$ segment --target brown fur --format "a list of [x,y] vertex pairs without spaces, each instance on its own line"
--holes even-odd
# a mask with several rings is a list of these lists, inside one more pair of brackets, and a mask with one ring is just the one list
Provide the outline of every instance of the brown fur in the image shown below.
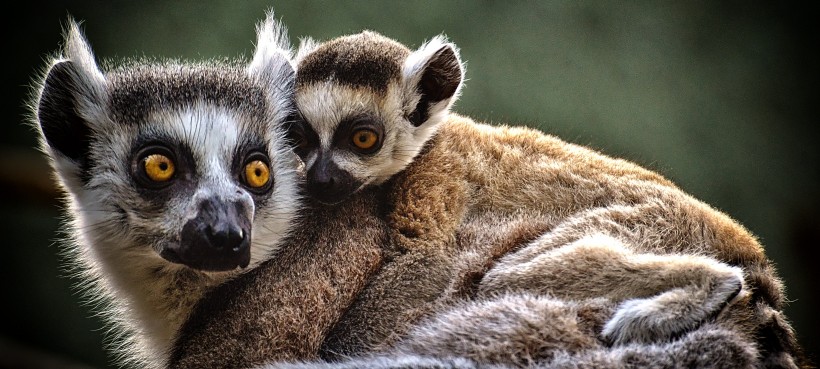
[[[262,364],[271,360],[306,359],[314,357],[330,326],[334,323],[380,265],[382,257],[381,247],[385,242],[384,226],[380,219],[382,211],[377,191],[367,191],[334,208],[316,207],[306,211],[294,234],[284,241],[281,253],[252,271],[219,287],[205,296],[181,331],[180,336],[188,339],[178,341],[170,361],[170,368],[199,368],[204,367],[239,368]],[[220,319],[200,319],[200,317],[216,317]]]
[[[325,358],[332,359],[370,351],[386,350],[422,317],[433,313],[443,302],[465,294],[464,286],[481,279],[475,291],[480,296],[519,291],[546,293],[569,299],[608,297],[615,301],[652,296],[672,288],[684,287],[696,280],[711,281],[712,270],[685,257],[670,256],[665,262],[633,263],[626,254],[619,258],[608,249],[589,247],[554,258],[554,262],[536,261],[534,270],[517,267],[564,245],[570,244],[592,233],[603,233],[629,242],[630,251],[666,254],[684,253],[711,256],[731,264],[765,272],[748,276],[747,282],[768,305],[765,309],[778,310],[782,295],[780,284],[761,248],[752,235],[729,218],[685,194],[663,177],[626,161],[610,158],[529,129],[477,125],[467,118],[453,115],[441,128],[426,150],[391,183],[395,211],[388,216],[391,245],[400,249],[398,258],[388,258],[385,266],[333,330],[322,348]],[[520,228],[498,227],[516,216],[525,224],[534,221],[536,231],[550,230],[547,235],[508,255],[534,236],[519,236]],[[461,227],[484,229],[481,237],[453,242]],[[760,322],[752,328],[742,327],[747,337],[755,334]]]
[[[611,158],[530,129],[486,126],[452,113],[418,157],[401,173],[385,184],[387,211],[380,220],[386,228],[383,266],[372,275],[366,287],[348,301],[353,305],[330,307],[343,314],[320,348],[323,358],[338,359],[358,354],[380,352],[465,355],[468,359],[495,364],[519,365],[521,358],[504,356],[503,340],[520,339],[519,352],[527,352],[546,337],[558,346],[577,347],[592,350],[608,341],[582,334],[563,343],[548,330],[566,328],[563,319],[549,319],[511,336],[500,336],[493,346],[459,348],[442,346],[441,335],[419,336],[413,328],[436,317],[454,317],[459,324],[431,326],[445,333],[448,326],[464,328],[449,337],[491,335],[499,328],[471,314],[460,304],[465,298],[490,303],[510,294],[549,294],[563,300],[607,297],[611,304],[648,303],[650,308],[661,302],[673,309],[671,314],[658,314],[663,329],[628,337],[667,342],[683,350],[660,366],[697,361],[709,351],[707,345],[673,341],[676,336],[703,326],[687,336],[712,337],[715,323],[721,330],[717,336],[733,339],[739,349],[726,354],[731,358],[739,351],[749,365],[793,366],[791,355],[799,356],[799,348],[789,325],[780,311],[783,295],[781,283],[756,238],[729,217],[686,194],[662,176],[626,161]],[[274,322],[247,321],[252,309],[278,309],[278,302],[259,302],[211,311],[213,327],[243,327]],[[639,346],[618,358],[631,362],[651,362],[657,346]],[[711,258],[744,269],[745,288],[733,301],[732,273]],[[180,342],[201,351],[222,350],[221,346],[184,333]],[[260,274],[244,278],[256,287],[235,291],[234,301],[252,300],[266,284],[251,280]],[[364,86],[346,84],[344,96],[372,96]],[[290,279],[277,286],[292,289],[288,284],[313,283],[306,279]],[[711,303],[701,311],[689,312],[701,301]],[[225,309],[243,309],[243,313],[225,317]],[[293,359],[299,355],[271,355],[267,359]],[[709,295],[719,290],[726,299],[714,301]],[[512,303],[504,311],[517,320]],[[675,326],[675,317],[686,318],[683,326]],[[601,355],[622,355],[619,348]],[[242,338],[249,344],[265,337]],[[650,318],[645,328],[658,328]],[[209,361],[200,361],[199,366],[212,366]],[[762,361],[751,364],[759,352]],[[225,340],[224,332],[211,332]],[[306,329],[300,326],[287,326],[292,330]],[[311,352],[300,360],[315,358]],[[502,325],[512,331],[521,327]],[[757,347],[742,346],[757,341]],[[582,359],[595,362],[598,356]],[[348,241],[357,244],[358,235]],[[641,318],[630,323],[644,324]],[[539,335],[543,327],[547,336]]]

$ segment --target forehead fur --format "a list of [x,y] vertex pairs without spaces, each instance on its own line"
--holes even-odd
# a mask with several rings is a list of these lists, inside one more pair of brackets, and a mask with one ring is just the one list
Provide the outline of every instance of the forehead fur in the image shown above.
[[366,31],[358,34],[340,37],[323,44],[302,59],[298,67],[297,80],[297,88],[317,82],[331,81],[356,88],[362,87],[385,93],[390,82],[401,80],[402,64],[410,53],[409,49],[397,42],[374,32]]
[[192,106],[199,102],[203,102],[241,112],[254,117],[265,118],[267,109],[265,90],[251,78],[241,66],[208,64],[193,65],[171,64],[139,64],[120,68],[109,73],[108,78],[110,93],[109,108],[114,119],[119,122],[138,123],[144,121],[153,112],[170,108],[180,109]]

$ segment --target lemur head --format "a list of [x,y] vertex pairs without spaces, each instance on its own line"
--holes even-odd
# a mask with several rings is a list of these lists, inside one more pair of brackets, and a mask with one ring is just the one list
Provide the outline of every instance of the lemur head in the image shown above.
[[307,171],[307,189],[311,196],[325,203],[335,203],[366,186],[380,184],[402,170],[411,162],[447,115],[451,106],[457,97],[463,80],[463,67],[456,47],[439,35],[414,51],[393,40],[372,32],[366,31],[358,34],[341,37],[317,46],[311,41],[304,42],[297,56],[297,77],[295,99],[300,115],[290,127],[289,132],[297,153],[305,163]]
[[75,22],[69,21],[63,53],[52,62],[45,72],[32,105],[43,149],[48,156],[67,195],[68,208],[78,243],[98,264],[141,264],[156,269],[185,266],[203,271],[227,271],[262,260],[288,226],[298,202],[293,156],[285,144],[283,123],[291,113],[294,73],[284,31],[270,16],[258,29],[258,42],[251,63],[224,61],[189,63],[169,61],[132,61],[104,72],[98,66],[90,48]]

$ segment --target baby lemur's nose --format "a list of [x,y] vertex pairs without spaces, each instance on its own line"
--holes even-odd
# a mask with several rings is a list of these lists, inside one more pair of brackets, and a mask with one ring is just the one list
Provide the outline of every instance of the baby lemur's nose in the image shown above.
[[330,162],[320,161],[309,170],[308,175],[308,180],[313,186],[325,189],[332,188],[337,181],[335,177],[340,171],[334,162]]
[[325,204],[335,204],[340,202],[357,190],[361,186],[361,182],[356,179],[348,172],[342,169],[334,162],[328,158],[323,156],[319,156],[313,166],[308,170],[307,175],[306,188],[311,197]]

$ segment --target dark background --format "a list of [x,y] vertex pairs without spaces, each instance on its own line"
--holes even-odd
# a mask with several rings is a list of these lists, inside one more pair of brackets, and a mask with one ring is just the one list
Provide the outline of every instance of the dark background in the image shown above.
[[61,29],[69,14],[80,20],[98,59],[118,59],[143,55],[174,58],[248,57],[253,50],[254,26],[270,5],[288,26],[294,44],[302,35],[325,39],[370,28],[414,47],[438,33],[445,33],[460,47],[469,78],[455,110],[483,121],[534,126],[571,141],[635,161],[665,174],[686,190],[737,219],[761,239],[787,285],[790,302],[786,310],[809,354],[819,353],[817,265],[820,245],[820,152],[815,92],[817,84],[818,12],[807,2],[690,1],[686,2],[563,2],[509,4],[505,2],[399,2],[250,1],[246,2],[220,1],[70,1],[55,3],[31,1],[4,8],[5,64],[0,135],[0,232],[5,239],[0,257],[0,279],[4,286],[0,332],[0,367],[9,367],[17,357],[49,367],[72,365],[112,367],[112,358],[103,351],[104,328],[74,287],[78,281],[69,276],[59,243],[59,196],[50,184],[50,170],[37,152],[34,131],[26,125],[28,87],[61,43]]

